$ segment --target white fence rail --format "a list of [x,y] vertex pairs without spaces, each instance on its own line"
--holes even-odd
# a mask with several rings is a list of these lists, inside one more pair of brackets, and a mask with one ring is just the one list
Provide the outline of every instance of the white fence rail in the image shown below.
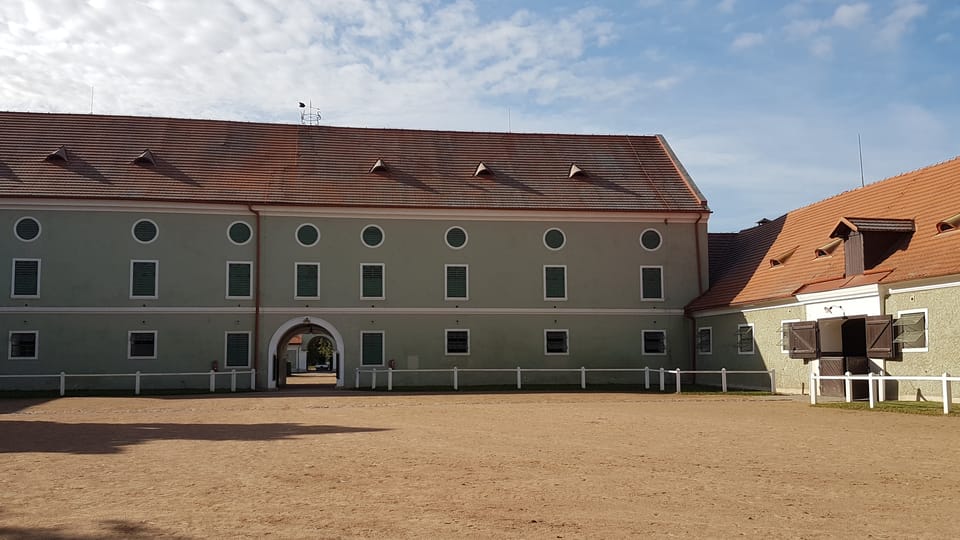
[[663,368],[653,369],[648,367],[638,368],[523,368],[519,367],[513,368],[462,368],[454,367],[450,369],[399,369],[355,368],[355,388],[361,388],[361,373],[371,373],[370,389],[375,390],[377,386],[378,374],[386,374],[387,391],[393,391],[394,374],[411,373],[450,373],[452,377],[452,390],[459,390],[460,375],[464,373],[516,373],[516,389],[522,389],[523,381],[523,373],[579,373],[580,389],[587,389],[587,373],[604,373],[631,372],[644,374],[644,389],[649,390],[651,386],[651,373],[658,377],[660,392],[665,391],[667,375],[673,375],[676,393],[681,393],[681,376],[689,374],[720,374],[722,392],[728,392],[728,376],[744,374],[766,374],[770,379],[770,393],[776,393],[776,370],[747,371],[717,370],[667,370]]
[[237,375],[250,374],[250,389],[255,391],[255,370],[249,370],[213,371],[213,370],[201,372],[147,373],[138,371],[133,373],[71,373],[61,372],[57,374],[0,374],[0,379],[10,378],[19,379],[59,378],[59,396],[64,396],[66,392],[66,378],[101,377],[134,377],[134,395],[141,395],[141,378],[146,377],[177,376],[209,376],[209,391],[213,394],[216,390],[216,377],[230,376],[230,392],[237,392]]
[[844,375],[827,376],[821,375],[815,371],[811,371],[810,378],[810,400],[813,405],[817,405],[817,395],[818,381],[829,380],[844,380],[846,402],[852,402],[853,390],[853,381],[867,381],[869,408],[875,408],[877,401],[886,401],[884,381],[914,381],[941,382],[941,394],[943,402],[943,414],[949,414],[952,400],[952,383],[960,381],[960,377],[952,376],[948,373],[944,373],[940,376],[906,376],[884,375],[870,373],[854,375],[847,371]]

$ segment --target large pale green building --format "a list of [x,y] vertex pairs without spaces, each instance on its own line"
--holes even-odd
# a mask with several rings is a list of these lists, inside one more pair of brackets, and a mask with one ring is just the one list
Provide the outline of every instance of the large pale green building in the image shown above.
[[[0,281],[11,287],[0,301],[0,339],[6,340],[0,374],[191,372],[255,369],[258,389],[283,387],[287,342],[297,334],[327,335],[335,343],[338,385],[352,387],[357,367],[412,369],[481,368],[691,368],[694,328],[684,308],[707,289],[707,202],[661,136],[610,136],[416,131],[92,115],[0,113]],[[448,385],[447,374],[406,373],[397,385]],[[182,376],[154,383],[170,387],[204,387],[204,377]],[[3,388],[43,387],[41,380],[0,378]],[[530,374],[531,382],[575,382],[565,373]],[[477,374],[462,385],[509,383],[498,374]],[[90,376],[83,385],[105,387],[130,383]],[[610,373],[594,380],[613,381],[636,375]]]

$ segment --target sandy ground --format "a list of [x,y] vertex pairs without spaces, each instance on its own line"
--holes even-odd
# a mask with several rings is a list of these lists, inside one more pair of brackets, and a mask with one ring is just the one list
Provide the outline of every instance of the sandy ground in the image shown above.
[[110,538],[340,538],[344,537],[417,538],[826,537],[960,538],[960,424],[959,419],[813,408],[798,399],[618,394],[612,393],[389,395],[336,393],[333,397],[296,392],[264,395],[143,398],[65,398],[48,401],[0,400],[0,537],[13,539]]

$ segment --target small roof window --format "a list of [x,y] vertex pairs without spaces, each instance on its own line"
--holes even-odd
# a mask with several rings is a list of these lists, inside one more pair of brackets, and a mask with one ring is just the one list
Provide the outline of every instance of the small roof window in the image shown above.
[[55,161],[57,160],[65,162],[69,162],[69,155],[67,147],[65,145],[61,145],[58,149],[51,153],[47,155],[45,159],[49,161]]
[[832,256],[836,249],[841,245],[843,241],[839,238],[835,238],[829,242],[815,249],[815,257],[819,258]]
[[477,167],[475,171],[474,176],[488,175],[492,175],[493,171],[482,162],[480,162]]
[[960,229],[960,213],[955,215],[941,221],[937,223],[937,232],[942,233],[955,230]]
[[384,171],[389,170],[385,163],[382,159],[377,159],[377,160],[370,169],[369,172],[372,173]]
[[133,162],[140,165],[151,165],[155,166],[157,164],[157,160],[153,152],[148,149],[146,149],[136,157]]
[[585,176],[587,175],[585,171],[575,163],[570,165],[570,169],[568,174],[568,178],[572,178],[576,176]]
[[770,266],[773,268],[781,266],[796,252],[799,246],[795,246],[787,251],[786,251],[775,257],[770,259]]

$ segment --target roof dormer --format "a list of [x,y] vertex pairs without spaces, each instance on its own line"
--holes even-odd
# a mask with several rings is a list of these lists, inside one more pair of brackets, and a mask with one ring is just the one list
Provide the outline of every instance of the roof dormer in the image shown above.
[[779,267],[786,263],[789,258],[796,252],[799,246],[795,246],[788,250],[773,258],[769,261],[771,268]]
[[576,176],[587,176],[586,172],[580,167],[576,163],[572,163],[570,167],[568,175],[568,178],[572,178]]
[[960,214],[956,214],[937,223],[937,232],[942,233],[960,229]]
[[146,149],[138,155],[132,162],[139,165],[147,165],[156,166],[157,160],[153,152],[148,149]]
[[845,276],[858,275],[876,267],[897,250],[905,248],[915,229],[914,221],[910,219],[862,218],[844,218],[840,220],[829,237],[834,238],[841,238],[844,243],[845,265]]
[[65,163],[69,162],[69,153],[67,148],[65,145],[61,145],[58,149],[54,151],[47,155],[45,159],[48,161],[60,161]]
[[828,257],[832,256],[835,251],[843,242],[843,240],[839,238],[835,238],[829,242],[815,249],[815,258],[819,258]]
[[481,161],[478,165],[475,171],[474,176],[488,175],[492,175],[493,171],[489,168]]
[[383,160],[378,158],[371,168],[370,167],[369,173],[384,172],[388,170],[388,168]]

